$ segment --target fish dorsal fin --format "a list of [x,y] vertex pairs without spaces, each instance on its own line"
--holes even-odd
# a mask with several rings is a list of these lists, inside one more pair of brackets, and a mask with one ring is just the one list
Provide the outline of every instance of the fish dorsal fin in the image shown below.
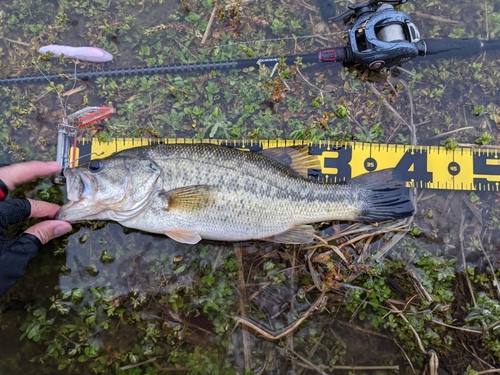
[[312,242],[315,233],[313,227],[310,225],[298,225],[289,229],[284,232],[277,234],[271,237],[265,238],[263,240],[277,243],[290,244],[304,244]]
[[321,169],[320,163],[316,156],[308,154],[308,147],[278,147],[276,148],[271,148],[260,151],[259,153],[264,156],[289,168],[299,175],[306,178],[308,177],[308,169]]
[[191,230],[185,229],[178,229],[174,230],[166,231],[163,233],[178,242],[183,243],[190,244],[194,244],[198,243],[201,239],[201,236],[196,232]]
[[215,187],[204,185],[192,185],[167,191],[163,190],[158,193],[159,197],[165,199],[167,204],[165,210],[169,211],[174,210],[189,211],[205,209],[213,203],[214,197]]

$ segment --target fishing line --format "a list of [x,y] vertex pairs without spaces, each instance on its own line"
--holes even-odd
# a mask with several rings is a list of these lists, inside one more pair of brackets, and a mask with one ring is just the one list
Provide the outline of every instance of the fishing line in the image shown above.
[[[103,152],[99,152],[101,153],[95,152],[91,152],[80,156],[77,158],[75,158],[69,162],[69,165],[74,165],[74,163],[83,158],[91,157],[93,155],[98,156],[98,157],[103,155],[105,153]],[[65,168],[66,170],[69,166],[66,168]]]
[[[60,103],[62,112],[63,112],[63,117],[66,117],[67,115],[66,109],[69,98],[69,95],[64,102],[62,98],[57,90],[58,89],[54,89]],[[74,64],[74,81],[73,85],[71,89],[72,90],[76,87],[77,77],[76,75],[77,71],[77,66],[78,60],[76,60]],[[42,70],[38,65],[36,62],[34,64],[36,68],[41,74],[49,83],[49,84],[53,83]]]
[[[220,45],[209,46],[197,49],[199,51],[210,50],[219,48],[228,47],[238,47],[238,45],[255,44],[260,42],[267,43],[281,41],[296,40],[312,38],[318,38],[323,36],[327,36],[340,35],[345,34],[348,31],[342,31],[329,33],[319,34],[313,34],[309,35],[292,37],[276,38],[271,38],[258,40],[242,41],[236,43],[232,43]],[[187,47],[183,47],[184,49],[188,49]]]
[[[74,63],[74,82],[72,87],[70,90],[70,91],[74,89],[76,86],[77,78],[76,74],[77,70],[77,64],[79,60],[77,58]],[[63,113],[64,113],[64,117],[66,117],[66,109],[69,98],[70,95],[67,95],[66,100],[64,104],[64,108]]]

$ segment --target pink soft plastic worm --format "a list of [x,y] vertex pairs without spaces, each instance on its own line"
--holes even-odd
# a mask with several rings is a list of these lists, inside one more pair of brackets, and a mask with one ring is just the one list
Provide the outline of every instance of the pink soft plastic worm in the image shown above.
[[113,56],[108,52],[100,48],[87,46],[85,47],[77,47],[58,45],[50,45],[39,48],[39,53],[45,53],[49,52],[53,53],[55,57],[59,57],[62,53],[66,58],[74,58],[82,61],[95,62],[108,62],[113,60]]

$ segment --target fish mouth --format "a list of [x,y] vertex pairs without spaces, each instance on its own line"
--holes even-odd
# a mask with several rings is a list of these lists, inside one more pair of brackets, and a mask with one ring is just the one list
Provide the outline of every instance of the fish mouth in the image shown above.
[[75,172],[71,169],[64,170],[64,174],[67,180],[67,195],[68,199],[72,202],[76,202],[80,201],[85,198],[90,199],[94,196],[95,192],[91,179],[89,177],[79,173]]
[[92,199],[95,194],[95,190],[93,182],[90,176],[87,176],[72,169],[67,169],[63,172],[66,178],[68,203],[63,206],[56,216],[56,219],[64,220],[72,222],[78,221],[101,212],[105,209],[102,205],[95,204]]

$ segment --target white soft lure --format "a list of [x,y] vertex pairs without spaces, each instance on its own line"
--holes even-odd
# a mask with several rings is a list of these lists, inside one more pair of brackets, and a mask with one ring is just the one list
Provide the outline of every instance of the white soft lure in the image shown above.
[[39,53],[46,53],[50,52],[54,54],[55,57],[59,57],[63,54],[65,58],[74,58],[82,61],[95,62],[97,63],[102,62],[108,62],[113,60],[113,56],[108,52],[100,48],[87,46],[85,47],[76,47],[60,45],[50,45],[39,48]]

